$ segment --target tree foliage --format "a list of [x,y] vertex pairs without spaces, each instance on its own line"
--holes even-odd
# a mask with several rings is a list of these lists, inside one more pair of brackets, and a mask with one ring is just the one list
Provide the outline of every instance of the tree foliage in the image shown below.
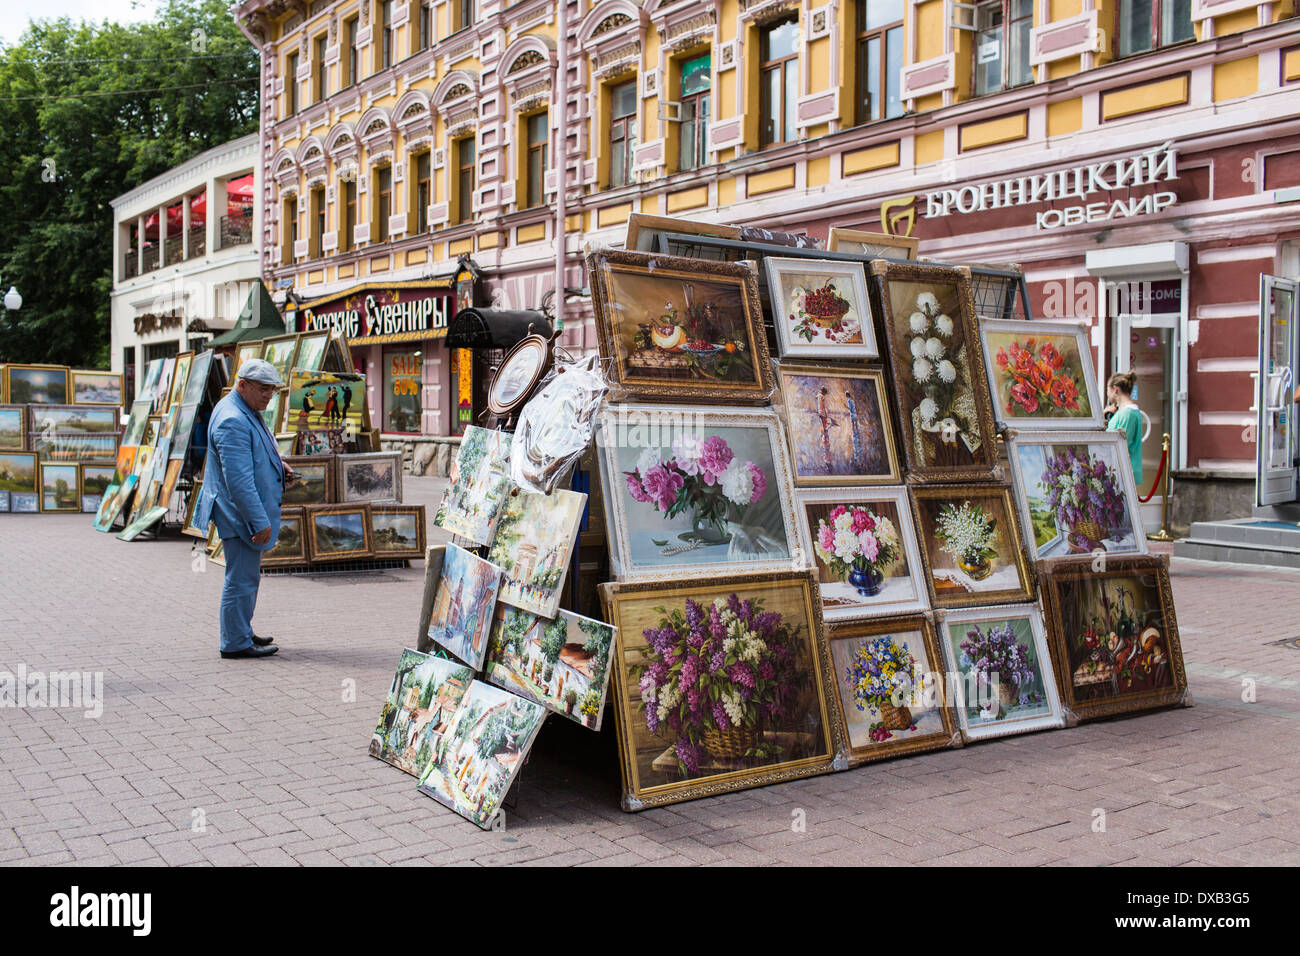
[[34,22],[15,46],[0,46],[0,179],[0,199],[6,212],[6,228],[0,231],[0,281],[18,288],[24,299],[22,310],[0,316],[0,360],[107,367],[113,258],[113,198],[205,150],[258,129],[258,55],[231,18],[226,0],[160,0],[155,21],[139,24],[73,22],[67,18]]

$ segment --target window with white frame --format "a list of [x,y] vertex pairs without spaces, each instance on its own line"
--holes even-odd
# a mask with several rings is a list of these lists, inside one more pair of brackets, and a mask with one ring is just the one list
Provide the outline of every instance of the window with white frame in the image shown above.
[[609,162],[609,187],[614,188],[625,186],[630,182],[633,153],[637,142],[637,80],[630,80],[609,88],[610,105]]
[[1119,0],[1119,56],[1126,56],[1194,39],[1194,33],[1191,17],[1191,0]]
[[711,91],[711,53],[684,60],[681,64],[681,86],[679,119],[678,170],[688,170],[697,168],[707,164],[708,151],[707,146]]
[[1033,82],[1033,74],[1029,59],[1030,49],[1030,34],[1033,24],[1033,0],[990,0],[976,6],[975,12],[974,77],[975,95],[981,95]]
[[904,0],[857,0],[856,9],[857,93],[855,122],[859,124],[900,116],[903,112],[900,84],[903,64]]

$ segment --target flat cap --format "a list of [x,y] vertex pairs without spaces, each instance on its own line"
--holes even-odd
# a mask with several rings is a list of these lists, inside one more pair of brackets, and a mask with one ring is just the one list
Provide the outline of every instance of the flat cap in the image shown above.
[[258,383],[278,386],[283,384],[281,377],[274,366],[265,360],[261,359],[248,359],[242,364],[237,377]]

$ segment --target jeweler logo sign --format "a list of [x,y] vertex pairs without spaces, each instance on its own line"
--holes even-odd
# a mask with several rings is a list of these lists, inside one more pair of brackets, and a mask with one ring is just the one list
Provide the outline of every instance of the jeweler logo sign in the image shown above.
[[56,893],[51,898],[50,925],[57,928],[96,928],[105,927],[130,928],[134,936],[141,937],[150,935],[152,901],[150,893],[82,893],[77,885],[73,885],[68,893]]
[[25,708],[82,709],[85,717],[96,720],[103,714],[103,672],[94,672],[28,671],[25,664],[20,663],[14,672],[0,670],[0,708]]

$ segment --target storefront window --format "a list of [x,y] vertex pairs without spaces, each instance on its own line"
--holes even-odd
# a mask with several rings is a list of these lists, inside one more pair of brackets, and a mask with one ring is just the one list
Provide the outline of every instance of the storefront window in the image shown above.
[[417,433],[421,432],[422,408],[421,398],[422,376],[422,351],[386,350],[383,357],[384,420],[382,431],[398,433]]

